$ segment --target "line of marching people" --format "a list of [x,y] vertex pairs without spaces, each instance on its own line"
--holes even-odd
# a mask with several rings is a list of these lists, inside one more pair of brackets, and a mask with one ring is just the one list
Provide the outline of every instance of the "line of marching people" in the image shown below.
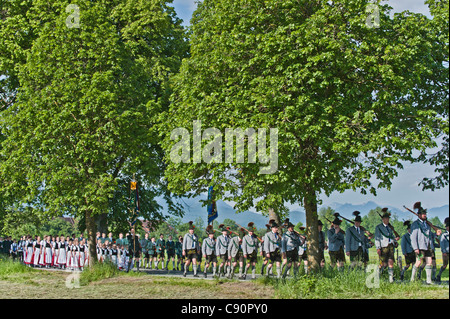
[[44,268],[53,268],[75,270],[81,270],[88,265],[89,255],[89,250],[87,245],[85,239],[72,238],[61,235],[60,237],[52,237],[46,234],[42,240],[40,236],[33,238],[30,236],[23,236],[19,241],[17,245],[18,256],[20,261],[31,267]]

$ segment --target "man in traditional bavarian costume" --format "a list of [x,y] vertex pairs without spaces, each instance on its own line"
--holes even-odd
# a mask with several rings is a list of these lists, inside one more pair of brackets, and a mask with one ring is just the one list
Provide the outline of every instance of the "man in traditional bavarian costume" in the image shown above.
[[207,232],[208,237],[203,240],[202,247],[202,252],[203,256],[205,259],[204,278],[207,278],[207,271],[211,263],[213,264],[213,277],[216,277],[217,257],[215,253],[216,242],[214,236],[214,230],[212,225],[208,225],[206,229],[206,234]]
[[341,220],[336,217],[333,221],[331,227],[327,232],[328,242],[328,247],[330,258],[330,265],[333,269],[336,264],[339,271],[343,271],[345,260],[344,246],[345,244],[345,232],[340,228]]
[[[222,235],[219,236],[216,241],[216,255],[221,258],[221,262],[219,265],[218,274],[219,278],[221,274],[225,275],[225,268],[227,268],[226,274],[228,277],[230,270],[230,263],[228,257],[228,248],[230,241],[229,235],[228,234],[228,230],[223,223],[219,225],[219,230],[222,231]],[[222,270],[223,268],[223,272],[222,274]]]
[[197,252],[199,248],[198,236],[194,234],[195,227],[192,221],[189,221],[189,233],[185,234],[183,241],[183,245],[182,247],[183,251],[183,255],[186,259],[186,261],[183,276],[186,277],[186,273],[192,260],[193,266],[194,277],[198,277],[197,270]]
[[286,278],[288,272],[291,267],[294,262],[294,276],[297,276],[298,270],[298,264],[297,266],[298,258],[298,248],[301,244],[301,240],[298,234],[294,230],[294,225],[286,218],[285,225],[287,231],[283,234],[282,239],[281,251],[284,259],[288,260],[286,266],[282,275],[283,278]]
[[172,270],[175,270],[175,241],[174,243],[173,238],[170,234],[168,237],[168,241],[166,243],[167,259],[165,267],[165,270],[168,270],[168,267],[169,261],[172,261]]
[[[415,264],[412,270],[411,281],[415,281],[415,276],[418,268],[422,262],[422,259],[425,259],[426,284],[432,284],[432,258],[433,254],[432,250],[433,242],[433,237],[431,231],[431,227],[427,223],[427,210],[422,207],[420,202],[416,202],[414,205],[414,209],[416,209],[419,218],[411,224],[411,245],[415,252],[417,259]],[[437,233],[438,237],[441,233],[438,229]]]
[[407,228],[407,232],[402,236],[401,242],[401,246],[402,254],[404,255],[405,259],[405,265],[402,269],[400,275],[400,280],[404,280],[404,276],[405,272],[409,269],[410,265],[414,265],[416,261],[416,256],[411,244],[411,221],[408,220],[403,223]]
[[[142,248],[143,260],[143,268],[148,268],[149,264],[149,259],[148,246],[150,241],[148,232],[146,232],[144,238],[145,239],[142,239],[140,243]],[[151,264],[151,261],[150,262]]]
[[229,279],[232,279],[234,276],[234,270],[238,262],[239,262],[239,278],[242,278],[243,269],[243,265],[244,259],[242,249],[242,239],[245,235],[245,231],[242,227],[239,231],[239,235],[232,238],[228,247],[228,257],[231,264],[231,268],[230,273],[228,276]]
[[246,260],[246,266],[243,274],[241,279],[246,279],[246,275],[251,265],[252,269],[252,279],[256,279],[256,267],[258,251],[258,247],[259,243],[257,238],[255,234],[256,229],[253,222],[249,222],[247,230],[248,230],[248,234],[243,238],[242,243],[242,247],[243,255]]
[[158,269],[159,262],[161,261],[161,269],[164,269],[164,265],[165,253],[166,246],[165,248],[166,243],[164,239],[164,235],[162,234],[160,234],[160,238],[156,241],[156,248],[157,258],[156,269]]
[[297,267],[300,267],[302,262],[303,262],[303,266],[304,272],[306,275],[308,272],[308,257],[307,250],[308,244],[307,239],[305,235],[305,231],[306,227],[302,226],[298,228],[300,232],[298,233],[301,241],[298,248],[298,254],[299,258],[298,260]]
[[175,251],[177,258],[177,265],[176,269],[178,272],[181,268],[181,271],[184,271],[184,260],[182,252],[183,238],[184,237],[180,236],[179,235],[178,240],[175,244]]
[[156,239],[153,235],[147,245],[147,249],[149,256],[149,268],[152,269],[153,265],[156,267]]
[[273,266],[274,261],[276,263],[277,271],[277,279],[281,278],[281,237],[278,231],[278,225],[275,221],[271,221],[270,225],[271,231],[265,234],[264,246],[264,250],[266,254],[270,261],[266,271],[266,276],[268,276]]
[[350,261],[351,263],[350,267],[354,268],[356,264],[359,267],[361,267],[364,257],[364,232],[361,228],[361,218],[359,210],[352,213],[355,217],[354,221],[354,225],[346,230],[345,243],[345,247],[346,255],[350,257]]
[[387,267],[388,267],[389,281],[392,283],[394,279],[394,250],[397,245],[398,237],[396,238],[392,229],[389,222],[391,214],[388,212],[388,208],[383,208],[381,217],[383,222],[376,226],[375,231],[375,244],[380,260],[381,267],[381,271]]
[[130,255],[129,262],[128,260],[127,272],[129,272],[131,265],[133,261],[133,256],[135,259],[136,263],[137,271],[139,271],[140,263],[141,250],[142,250],[140,243],[139,238],[135,233],[135,229],[131,227],[130,233],[127,237],[128,241],[128,248]]
[[442,273],[447,267],[449,259],[449,217],[446,217],[444,223],[445,221],[446,232],[442,233],[440,240],[440,246],[442,254],[443,263],[437,276],[436,279],[437,282],[441,282],[441,275]]

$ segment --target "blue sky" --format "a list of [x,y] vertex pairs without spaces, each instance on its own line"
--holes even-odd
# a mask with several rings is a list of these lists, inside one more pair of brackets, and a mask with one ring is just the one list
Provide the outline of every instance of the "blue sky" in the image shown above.
[[[401,12],[407,10],[418,13],[429,15],[428,7],[424,4],[425,0],[388,0],[390,1],[383,0],[382,4],[387,3],[392,7],[394,12]],[[179,17],[184,20],[184,25],[188,25],[193,12],[196,9],[198,0],[173,0],[173,5]]]
[[[381,205],[390,205],[401,208],[403,205],[410,206],[416,201],[421,201],[424,207],[439,207],[449,204],[449,187],[434,192],[428,191],[423,191],[418,184],[424,177],[430,177],[434,176],[433,168],[428,165],[416,164],[405,164],[404,169],[398,172],[398,176],[393,182],[391,190],[379,190],[377,197],[370,195],[361,195],[359,192],[347,191],[343,193],[333,193],[330,197],[322,196],[323,204],[327,205],[334,202],[360,204],[369,201],[374,201]],[[386,2],[393,8],[393,12],[401,12],[407,10],[429,16],[429,11],[423,0],[391,0]],[[193,12],[197,6],[196,4],[197,0],[174,0],[173,5],[179,17],[184,20],[184,25],[188,25]],[[293,205],[292,209],[298,208],[298,205]]]

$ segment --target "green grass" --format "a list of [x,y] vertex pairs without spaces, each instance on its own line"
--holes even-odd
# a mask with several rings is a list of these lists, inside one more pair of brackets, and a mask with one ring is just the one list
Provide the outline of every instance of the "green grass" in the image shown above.
[[272,278],[260,278],[259,280],[262,284],[271,285],[276,289],[275,297],[282,299],[377,299],[392,298],[396,299],[405,298],[449,298],[448,292],[448,288],[436,286],[425,286],[419,281],[411,283],[409,281],[390,283],[385,275],[380,276],[379,286],[370,285],[373,281],[369,280],[369,285],[366,284],[369,274],[362,270],[347,270],[340,272],[335,269],[326,269],[321,272],[316,274],[301,275],[296,278],[291,278],[284,280],[279,280]]
[[[43,294],[49,298],[96,298],[107,292],[113,296],[121,297],[125,293],[138,298],[185,298],[187,292],[191,299],[207,299],[213,296],[221,298],[229,292],[229,297],[256,298],[301,299],[383,299],[388,298],[403,299],[449,299],[449,293],[448,286],[424,286],[421,281],[410,283],[411,268],[407,271],[404,282],[389,283],[387,271],[380,276],[379,287],[370,288],[366,283],[369,274],[362,270],[349,271],[347,267],[343,272],[327,267],[317,274],[311,273],[304,275],[303,265],[299,269],[299,275],[295,278],[290,276],[285,280],[278,280],[273,277],[261,277],[255,281],[246,281],[230,280],[222,278],[213,280],[197,280],[189,278],[178,278],[147,275],[144,271],[139,273],[132,271],[128,273],[119,270],[110,263],[99,264],[80,272],[80,289],[67,289],[65,283],[69,273],[60,271],[49,271],[34,269],[8,259],[2,258],[0,262],[0,290],[11,292],[11,296],[14,297],[13,291],[22,291],[27,298],[33,298]],[[442,281],[448,281],[448,268],[442,275]],[[399,279],[399,268],[395,267],[395,278]],[[372,265],[376,266],[377,258],[371,258]],[[259,274],[261,262],[260,260],[257,267],[257,274]],[[425,272],[422,272],[422,281],[425,277]],[[438,257],[438,271],[440,266]]]

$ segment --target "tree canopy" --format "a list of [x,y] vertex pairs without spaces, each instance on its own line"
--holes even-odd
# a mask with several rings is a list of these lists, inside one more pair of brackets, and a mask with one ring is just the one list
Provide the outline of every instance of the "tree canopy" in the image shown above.
[[[286,211],[285,203],[300,203],[305,207],[307,227],[310,234],[310,262],[313,267],[318,265],[317,209],[318,195],[351,189],[363,193],[376,194],[378,188],[389,188],[404,162],[427,162],[426,151],[437,146],[437,139],[448,133],[448,117],[445,109],[445,98],[448,94],[448,69],[445,38],[440,37],[449,20],[437,23],[421,14],[403,12],[390,17],[390,6],[378,3],[380,23],[378,28],[366,25],[367,0],[281,0],[277,1],[205,0],[200,3],[192,19],[191,52],[189,59],[184,60],[179,73],[175,76],[172,103],[166,117],[163,146],[166,152],[167,169],[166,174],[170,189],[176,192],[197,194],[214,184],[217,197],[235,201],[240,212],[252,207],[266,214],[272,209],[279,214]],[[219,161],[198,161],[192,151],[188,160],[173,162],[167,154],[181,141],[171,134],[176,128],[184,128],[193,136],[197,134],[194,122],[201,123],[201,132],[210,127],[222,132],[228,128],[274,128],[278,129],[277,152],[278,170],[273,174],[260,174],[263,162],[252,163],[247,159],[244,163],[223,161],[226,143],[219,136],[219,147],[208,148],[211,136],[204,133],[203,147],[218,157]],[[436,164],[449,166],[447,160],[436,157]],[[439,179],[448,185],[448,174]]]

